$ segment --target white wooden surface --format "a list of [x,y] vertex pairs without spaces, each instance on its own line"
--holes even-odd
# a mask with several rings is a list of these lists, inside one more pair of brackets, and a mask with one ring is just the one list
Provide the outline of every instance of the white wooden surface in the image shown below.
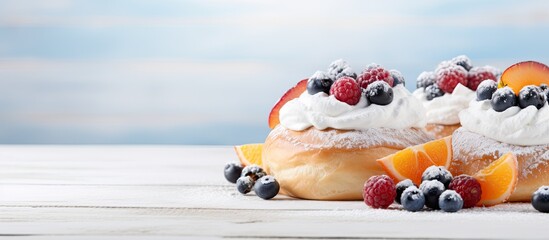
[[359,201],[349,202],[305,201],[279,196],[269,201],[262,200],[251,194],[244,196],[239,194],[232,185],[226,182],[222,174],[224,164],[237,159],[231,147],[151,146],[0,146],[0,237],[16,237],[22,239],[185,239],[205,238],[322,239],[433,238],[457,239],[461,238],[512,239],[534,238],[547,239],[549,235],[546,230],[549,225],[549,214],[538,213],[528,204],[507,204],[489,208],[478,208],[451,214],[434,211],[411,213],[400,210],[397,205],[388,210],[371,210]]

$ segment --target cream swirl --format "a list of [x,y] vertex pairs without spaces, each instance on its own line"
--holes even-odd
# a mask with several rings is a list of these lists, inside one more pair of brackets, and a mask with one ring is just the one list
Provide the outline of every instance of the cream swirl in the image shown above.
[[365,97],[361,97],[359,103],[355,105],[349,105],[336,99],[333,95],[329,96],[323,92],[312,95],[305,92],[299,97],[288,102],[280,109],[279,116],[281,125],[288,129],[299,131],[304,130],[312,126],[320,130],[330,128],[344,130],[362,130],[382,127],[400,129],[412,127],[421,128],[425,126],[425,110],[419,101],[413,97],[411,93],[402,85],[398,85],[393,88],[393,101],[387,105],[383,105],[369,104]]
[[536,145],[549,144],[549,107],[547,103],[539,110],[534,106],[529,106],[523,109],[517,106],[511,107],[502,112],[497,112],[491,108],[490,100],[478,101],[474,100],[470,102],[469,108],[461,112],[459,116],[462,126],[469,131],[474,132],[495,140],[509,144],[525,146]]
[[475,92],[460,84],[458,84],[452,93],[447,93],[442,96],[434,98],[431,100],[427,100],[425,92],[423,88],[416,89],[412,94],[421,101],[426,110],[426,119],[427,123],[446,125],[460,124],[460,120],[458,116],[459,112],[468,107],[470,101],[475,98]]

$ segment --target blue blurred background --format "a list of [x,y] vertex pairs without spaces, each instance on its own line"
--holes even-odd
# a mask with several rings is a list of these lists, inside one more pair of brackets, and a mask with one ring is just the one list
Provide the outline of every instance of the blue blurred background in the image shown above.
[[436,1],[432,0],[410,1],[335,1],[199,0],[192,1],[88,0],[0,0],[0,143],[15,144],[38,143],[57,144],[238,144],[263,141],[268,132],[267,117],[272,106],[285,91],[299,80],[327,67],[332,60],[344,58],[357,72],[372,61],[399,70],[406,76],[408,89],[414,90],[416,77],[422,70],[432,70],[440,61],[461,54],[469,55],[475,65],[491,65],[502,68],[518,61],[531,59],[549,63],[549,1]]

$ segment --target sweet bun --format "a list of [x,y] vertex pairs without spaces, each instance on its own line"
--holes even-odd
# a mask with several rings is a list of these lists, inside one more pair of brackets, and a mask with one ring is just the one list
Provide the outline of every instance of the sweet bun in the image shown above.
[[512,152],[517,158],[519,170],[519,176],[516,188],[508,201],[530,201],[533,192],[543,185],[549,185],[549,144],[529,146],[519,146],[500,142],[476,133],[474,133],[463,128],[458,128],[452,136],[453,160],[450,167],[450,171],[455,175],[464,174],[473,175],[507,152]]
[[460,124],[446,125],[438,124],[428,123],[425,128],[426,131],[434,137],[434,139],[439,139],[447,136],[451,136],[455,130],[456,130],[462,126]]
[[291,131],[279,125],[269,133],[264,145],[262,159],[265,170],[276,177],[282,187],[282,193],[297,198],[321,200],[361,200],[363,184],[370,176],[384,174],[383,170],[376,160],[410,146],[420,144],[431,140],[430,136],[421,129],[411,128],[402,129],[374,128],[366,130],[354,130],[350,131],[330,129],[324,130],[319,130],[312,127],[302,131]]

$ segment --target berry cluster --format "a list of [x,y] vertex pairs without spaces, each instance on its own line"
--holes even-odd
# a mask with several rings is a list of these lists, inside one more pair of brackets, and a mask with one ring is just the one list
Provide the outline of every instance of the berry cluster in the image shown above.
[[256,165],[247,166],[243,168],[240,164],[230,163],[225,166],[224,171],[224,175],[227,180],[232,183],[236,183],[237,190],[241,193],[244,194],[248,193],[253,190],[256,194],[258,196],[263,199],[270,199],[276,196],[280,190],[280,186],[276,179],[272,176],[266,174],[262,168]]
[[386,105],[391,103],[393,98],[393,92],[392,87],[400,84],[404,84],[404,78],[400,72],[396,70],[385,70],[382,66],[375,64],[369,65],[359,76],[354,72],[345,61],[340,59],[335,61],[330,64],[327,72],[317,71],[314,75],[310,77],[307,83],[307,92],[312,95],[322,92],[329,95],[333,95],[339,101],[344,102],[350,105],[356,105],[360,100],[364,96],[370,103],[380,105]]
[[374,176],[367,180],[365,184],[363,193],[364,201],[367,205],[373,208],[388,208],[394,201],[402,206],[406,210],[414,212],[422,210],[425,206],[431,209],[440,209],[445,212],[456,212],[463,208],[470,208],[475,206],[480,200],[482,192],[481,187],[478,181],[472,177],[467,175],[461,175],[454,178],[450,172],[443,167],[439,166],[431,166],[425,170],[422,176],[422,181],[419,187],[413,184],[413,182],[409,179],[401,181],[395,185],[392,179],[386,175]]
[[516,106],[523,108],[534,106],[538,109],[542,108],[549,99],[549,90],[547,89],[547,85],[543,84],[541,86],[529,85],[525,86],[519,91],[518,96],[515,93],[510,87],[497,88],[497,82],[490,80],[484,80],[479,86],[476,91],[477,97],[477,101],[489,100],[493,109],[498,112],[502,112],[511,107]]
[[431,100],[437,97],[443,96],[446,93],[452,93],[457,85],[460,84],[467,87],[472,90],[477,90],[477,88],[482,81],[489,79],[496,80],[500,73],[496,68],[490,66],[478,67],[473,67],[469,58],[463,54],[448,61],[441,62],[433,72],[422,72],[417,79],[417,88],[423,88],[426,94],[427,100]]

